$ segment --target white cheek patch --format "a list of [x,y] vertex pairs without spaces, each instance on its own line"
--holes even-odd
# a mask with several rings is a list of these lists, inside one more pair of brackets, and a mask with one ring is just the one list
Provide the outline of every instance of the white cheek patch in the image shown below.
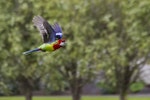
[[66,43],[62,42],[61,41],[60,46],[65,46],[65,44]]

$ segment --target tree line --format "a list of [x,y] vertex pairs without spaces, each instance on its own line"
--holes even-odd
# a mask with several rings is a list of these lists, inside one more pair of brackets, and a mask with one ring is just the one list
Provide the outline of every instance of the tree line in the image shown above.
[[[32,100],[32,91],[38,89],[41,82],[45,87],[51,89],[64,89],[64,86],[68,86],[72,94],[73,100],[80,100],[82,95],[82,87],[89,82],[95,79],[100,71],[104,72],[104,84],[113,87],[116,92],[120,94],[120,100],[126,100],[130,89],[129,87],[136,82],[139,74],[139,68],[148,62],[149,58],[150,44],[149,22],[150,16],[149,12],[150,8],[149,7],[150,1],[146,0],[141,1],[139,0],[106,0],[68,0],[29,0],[9,0],[5,1],[1,0],[0,3],[0,13],[1,11],[0,20],[0,57],[0,91],[4,93],[10,93],[8,89],[11,85],[12,82],[26,98],[26,100]],[[36,15],[41,15],[51,23],[58,22],[62,26],[64,37],[67,41],[67,47],[50,54],[48,53],[36,53],[26,56],[22,55],[22,52],[35,47],[42,43],[42,40],[37,30],[33,27],[32,18]]]

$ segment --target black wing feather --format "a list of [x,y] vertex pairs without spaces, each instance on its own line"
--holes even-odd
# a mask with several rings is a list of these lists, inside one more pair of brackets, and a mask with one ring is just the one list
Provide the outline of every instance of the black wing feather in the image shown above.
[[51,25],[42,17],[40,16],[36,16],[33,18],[33,22],[35,26],[36,26],[40,33],[41,33],[42,37],[44,43],[51,42],[55,41],[55,32]]

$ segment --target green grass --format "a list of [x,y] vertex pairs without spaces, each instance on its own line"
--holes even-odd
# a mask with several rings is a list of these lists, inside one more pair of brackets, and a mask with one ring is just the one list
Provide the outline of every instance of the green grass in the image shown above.
[[[72,100],[70,96],[42,96],[36,97],[38,96],[34,97],[33,96],[33,100]],[[82,100],[119,100],[117,96],[83,96]],[[18,96],[15,97],[15,96],[10,97],[12,96],[8,97],[0,97],[0,100],[25,100],[25,98],[21,96],[20,97]],[[129,99],[127,100],[150,100],[150,97],[139,96],[135,96],[133,97],[129,97]]]

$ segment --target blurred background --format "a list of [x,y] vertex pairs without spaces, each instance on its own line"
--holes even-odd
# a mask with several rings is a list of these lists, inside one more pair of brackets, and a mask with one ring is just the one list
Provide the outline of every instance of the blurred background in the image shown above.
[[[150,49],[150,0],[75,0],[4,0],[0,0],[0,96],[25,95],[26,100],[31,100],[33,95],[71,95],[74,100],[80,100],[82,95],[94,95],[115,94],[119,94],[121,100],[126,100],[127,94],[150,94],[150,64],[149,66]],[[32,19],[35,15],[39,15],[45,18],[52,26],[56,21],[61,25],[67,44],[66,48],[59,49],[58,51],[51,53],[34,53],[30,55],[23,55],[22,53],[27,50],[32,49],[42,44],[42,39],[37,29],[33,26]]]

